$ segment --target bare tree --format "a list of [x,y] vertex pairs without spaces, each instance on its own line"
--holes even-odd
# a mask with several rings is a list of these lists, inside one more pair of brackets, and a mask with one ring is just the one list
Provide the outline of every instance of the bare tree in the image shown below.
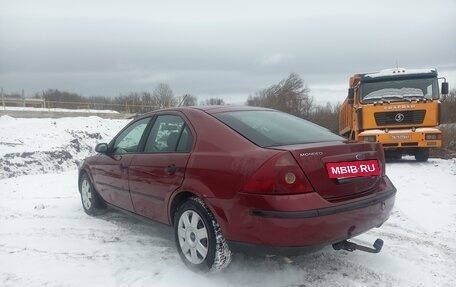
[[85,100],[81,95],[74,93],[64,91],[60,91],[56,89],[49,89],[42,92],[42,98],[46,100],[47,107],[52,108],[63,108],[74,109],[78,108],[78,103],[84,102]]
[[456,123],[456,112],[455,114],[456,108],[456,89],[452,89],[449,94],[445,96],[442,98],[441,109],[441,123]]
[[208,100],[207,98],[203,104],[206,105],[224,105],[225,103],[223,99],[219,98],[209,98]]
[[193,106],[197,105],[197,97],[190,94],[185,94],[181,102],[180,106]]
[[271,85],[271,86],[256,93],[255,96],[250,95],[247,101],[247,105],[254,106],[259,106],[272,108],[295,115],[300,117],[309,118],[313,105],[313,99],[309,94],[310,90],[304,83],[301,77],[295,73],[291,73],[287,78],[282,80],[277,84]]
[[339,113],[340,103],[334,104],[327,102],[325,106],[320,105],[316,105],[310,113],[310,117],[308,119],[313,122],[326,128],[337,134],[338,134],[339,130]]
[[177,101],[172,90],[169,86],[169,85],[163,83],[159,83],[153,92],[154,101],[158,108],[162,108],[171,107],[175,106],[177,103]]

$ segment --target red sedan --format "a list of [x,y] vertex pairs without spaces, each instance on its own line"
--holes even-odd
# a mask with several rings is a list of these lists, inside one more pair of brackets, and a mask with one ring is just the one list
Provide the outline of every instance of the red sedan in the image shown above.
[[315,124],[288,114],[263,108],[224,106],[174,108],[151,112],[131,121],[109,144],[103,143],[96,146],[97,155],[88,158],[80,165],[79,186],[84,211],[90,215],[95,215],[108,206],[173,226],[177,248],[182,259],[190,268],[204,270],[220,270],[229,264],[233,251],[242,250],[294,254],[303,250],[311,250],[330,244],[348,250],[355,248],[347,239],[381,225],[387,220],[394,203],[396,190],[385,173],[384,153],[380,144],[349,141]]

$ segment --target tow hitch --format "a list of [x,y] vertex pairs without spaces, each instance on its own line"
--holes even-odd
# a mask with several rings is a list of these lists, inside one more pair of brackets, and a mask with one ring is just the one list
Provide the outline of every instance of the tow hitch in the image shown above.
[[344,250],[352,252],[356,250],[365,251],[365,252],[374,253],[379,253],[381,250],[383,246],[384,241],[380,239],[376,239],[373,245],[373,248],[356,244],[357,243],[350,242],[346,240],[333,244],[332,246],[334,250]]

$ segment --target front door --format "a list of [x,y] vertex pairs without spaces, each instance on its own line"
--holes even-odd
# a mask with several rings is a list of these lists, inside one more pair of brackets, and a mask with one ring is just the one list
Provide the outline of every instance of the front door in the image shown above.
[[133,211],[133,207],[129,189],[129,185],[128,181],[129,175],[129,166],[135,155],[137,155],[141,140],[148,124],[151,118],[145,118],[132,123],[123,130],[114,140],[111,144],[108,153],[104,154],[100,154],[94,167],[93,173],[95,186],[100,195],[106,202],[129,211]]

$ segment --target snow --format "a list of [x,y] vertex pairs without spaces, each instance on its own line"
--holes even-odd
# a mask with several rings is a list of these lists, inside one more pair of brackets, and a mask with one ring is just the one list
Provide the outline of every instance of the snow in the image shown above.
[[[209,274],[194,273],[185,267],[176,251],[172,229],[159,223],[146,223],[111,210],[98,217],[90,217],[83,212],[77,188],[76,161],[93,152],[89,147],[100,141],[107,141],[128,121],[100,119],[96,117],[51,119],[19,119],[0,117],[0,173],[0,286],[229,286],[415,286],[453,286],[456,281],[456,189],[456,160],[431,159],[426,163],[419,163],[410,158],[387,163],[387,173],[398,189],[396,204],[389,220],[380,228],[354,238],[353,242],[371,244],[378,237],[386,242],[379,255],[357,252],[333,251],[330,246],[316,253],[292,258],[292,263],[285,258],[265,255],[249,256],[235,253],[232,264],[221,273]],[[63,158],[48,156],[52,152],[68,151],[73,157]],[[79,152],[69,143],[75,139],[79,142]],[[22,158],[23,153],[30,153],[35,157],[31,160],[27,154]],[[101,135],[94,138],[86,135],[95,133]],[[6,161],[5,155],[9,155],[10,166]]]
[[410,69],[398,68],[395,68],[391,69],[385,69],[378,72],[364,74],[365,77],[375,78],[380,77],[397,75],[412,74],[418,74],[431,73],[436,72],[436,69],[432,68],[422,69]]
[[0,106],[0,110],[21,111],[42,112],[61,112],[82,113],[113,113],[118,114],[118,111],[108,110],[86,109],[73,109],[53,108],[45,108],[25,107],[18,107],[4,106]]
[[374,91],[364,96],[363,100],[372,99],[377,99],[398,98],[403,99],[406,97],[421,97],[421,99],[424,95],[422,90],[417,88],[412,88],[404,87],[399,89],[397,88],[387,88],[379,90]]
[[93,152],[96,144],[102,142],[108,142],[129,120],[105,120],[95,116],[70,118],[52,119],[47,118],[39,119],[34,118],[28,119],[20,119],[7,116],[0,116],[0,179],[25,174],[31,174],[74,169],[81,160]]

